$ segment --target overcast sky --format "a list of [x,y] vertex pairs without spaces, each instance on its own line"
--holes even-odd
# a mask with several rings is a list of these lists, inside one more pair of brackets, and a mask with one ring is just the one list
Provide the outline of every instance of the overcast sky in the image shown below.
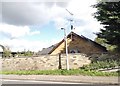
[[[70,33],[70,21],[68,20],[72,19],[75,21],[71,23],[73,24],[75,28],[74,32],[75,32],[80,35],[83,35],[88,38],[94,40],[94,39],[96,36],[96,35],[92,33],[95,33],[99,31],[101,26],[97,20],[93,18],[92,14],[97,11],[96,10],[96,9],[90,6],[96,4],[96,0],[60,0],[44,0],[46,1],[38,0],[23,0],[25,1],[19,0],[5,0],[0,3],[0,44],[4,45],[5,46],[9,46],[12,51],[17,51],[28,50],[37,51],[50,46],[57,43],[63,39],[64,35],[63,31],[59,28],[62,28],[63,27],[67,29],[67,33]],[[70,15],[69,12],[66,11],[67,8],[72,14],[73,12],[73,16]]]

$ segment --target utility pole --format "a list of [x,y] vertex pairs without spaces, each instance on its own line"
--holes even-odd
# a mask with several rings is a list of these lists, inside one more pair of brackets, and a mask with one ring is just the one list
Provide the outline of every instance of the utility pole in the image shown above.
[[[61,28],[63,31],[64,29],[64,38],[65,44],[66,56],[66,69],[69,70],[70,69],[69,66],[69,62],[68,53],[67,40],[66,29],[65,28]],[[70,19],[71,30],[73,29],[73,24],[72,26],[71,22],[73,22],[73,19]],[[69,11],[66,9],[66,10],[69,14],[73,16],[73,14]],[[71,40],[72,38],[72,33],[71,35]]]
[[70,24],[71,32],[74,28],[72,23],[73,21],[73,16],[74,14],[70,12],[70,11],[66,9],[66,10],[71,16],[72,18],[68,21],[70,21]]
[[[70,14],[72,18],[68,21],[70,21],[70,26],[71,32],[73,31],[74,27],[72,23],[73,23],[73,16],[74,14],[70,12],[70,11],[66,9],[66,11]],[[71,41],[72,39],[72,33],[71,34]]]
[[64,29],[64,39],[65,43],[66,55],[66,69],[69,70],[69,61],[68,54],[67,41],[66,29],[65,28],[61,28],[63,31]]

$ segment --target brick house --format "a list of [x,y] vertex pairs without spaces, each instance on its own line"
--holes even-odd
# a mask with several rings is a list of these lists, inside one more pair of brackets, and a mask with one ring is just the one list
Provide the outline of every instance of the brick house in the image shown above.
[[[81,36],[73,32],[71,32],[71,33],[67,35],[67,39],[68,49],[68,53],[86,53],[84,54],[89,53],[100,53],[107,52],[106,48],[95,42],[83,36]],[[55,55],[61,53],[65,53],[65,44],[64,39],[58,43],[47,48],[45,48],[37,54],[43,55],[50,54],[51,55]]]

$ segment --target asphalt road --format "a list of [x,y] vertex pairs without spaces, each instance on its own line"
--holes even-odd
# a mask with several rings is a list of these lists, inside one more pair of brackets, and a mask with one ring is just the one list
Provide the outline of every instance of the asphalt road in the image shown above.
[[45,81],[39,81],[25,80],[2,80],[2,86],[118,86],[120,85],[115,85],[101,84],[97,84],[83,83],[79,83],[65,82],[59,82]]

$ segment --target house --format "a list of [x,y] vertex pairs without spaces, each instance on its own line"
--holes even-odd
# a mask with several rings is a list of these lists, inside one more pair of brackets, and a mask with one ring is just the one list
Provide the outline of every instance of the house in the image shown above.
[[[73,32],[71,32],[71,33],[67,35],[67,43],[68,47],[67,45],[68,49],[68,53],[100,53],[107,52],[106,48],[95,42],[83,36],[81,36]],[[64,39],[58,43],[47,48],[45,48],[37,54],[43,55],[50,54],[51,55],[55,55],[61,53],[65,53],[65,43]]]

